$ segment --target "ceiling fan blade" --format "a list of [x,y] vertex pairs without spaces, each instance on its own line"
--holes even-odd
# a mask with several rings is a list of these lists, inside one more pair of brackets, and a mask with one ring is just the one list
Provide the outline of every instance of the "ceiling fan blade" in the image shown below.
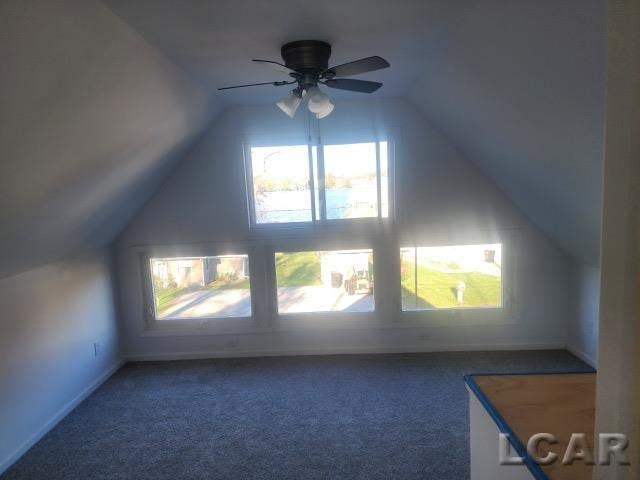
[[276,81],[274,82],[267,82],[248,84],[232,86],[218,88],[218,90],[223,90],[248,87],[254,86],[267,85],[279,86],[288,85],[297,82],[293,81],[289,82],[285,81]]
[[291,69],[285,65],[275,61],[256,59],[251,60],[254,62],[260,63],[282,73],[289,74],[296,74],[295,70]]
[[341,77],[355,75],[381,69],[387,68],[391,65],[386,60],[378,56],[372,56],[326,69],[323,73],[326,77],[326,73],[332,73],[337,77]]
[[364,93],[372,93],[379,89],[383,85],[382,83],[355,79],[344,79],[330,79],[323,82],[328,87],[337,89],[346,90]]

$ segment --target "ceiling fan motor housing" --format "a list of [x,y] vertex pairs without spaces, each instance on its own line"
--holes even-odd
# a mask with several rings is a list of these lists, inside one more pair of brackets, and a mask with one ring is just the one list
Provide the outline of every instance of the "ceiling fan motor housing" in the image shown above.
[[282,46],[281,53],[286,66],[305,76],[315,77],[315,82],[317,82],[318,75],[329,67],[328,61],[331,55],[331,46],[325,42],[314,40],[302,40],[288,43]]
[[331,45],[324,41],[312,40],[300,40],[284,44],[281,48],[281,53],[284,63],[270,60],[253,59],[253,61],[270,67],[281,73],[288,74],[291,80],[254,83],[220,88],[219,90],[224,90],[262,85],[280,86],[298,84],[291,93],[294,98],[301,99],[305,91],[309,93],[318,91],[312,89],[320,84],[335,89],[352,91],[364,93],[373,93],[381,87],[383,83],[364,80],[342,78],[387,68],[391,65],[380,56],[370,56],[329,68],[329,61],[332,51]]

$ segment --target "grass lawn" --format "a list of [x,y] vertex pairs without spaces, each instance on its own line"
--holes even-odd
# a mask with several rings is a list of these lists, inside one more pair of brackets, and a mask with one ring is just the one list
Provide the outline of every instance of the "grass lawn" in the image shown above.
[[240,289],[246,289],[250,288],[250,280],[247,278],[246,278],[233,281],[217,280],[208,284],[206,287],[202,287],[203,289],[212,290],[217,290]]
[[302,286],[321,285],[320,253],[316,252],[293,252],[291,253],[276,253],[276,269],[277,283],[278,287],[295,287]]
[[[402,305],[409,308],[434,308],[498,306],[500,302],[501,289],[500,284],[500,279],[494,276],[475,272],[467,273],[446,273],[418,265],[417,299],[414,295],[415,285],[415,265],[411,262],[403,262],[402,267]],[[458,304],[456,296],[456,287],[459,281],[465,282],[466,286],[462,304]]]
[[156,309],[158,314],[162,314],[166,309],[170,307],[173,301],[180,296],[186,293],[192,292],[200,289],[200,287],[187,287],[183,288],[176,288],[156,289],[155,293],[156,301]]

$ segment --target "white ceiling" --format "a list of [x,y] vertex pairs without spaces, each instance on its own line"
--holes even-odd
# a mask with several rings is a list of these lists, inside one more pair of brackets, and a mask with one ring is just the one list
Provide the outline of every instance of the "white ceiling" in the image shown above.
[[[301,0],[267,1],[212,1],[189,0],[177,2],[170,0],[106,0],[108,6],[175,62],[212,89],[229,85],[287,79],[288,77],[251,62],[252,57],[281,61],[280,46],[289,41],[304,39],[324,40],[332,44],[331,66],[371,55],[379,55],[391,62],[391,69],[374,72],[357,77],[384,82],[380,95],[393,96],[406,94],[414,78],[419,77],[424,65],[414,62],[416,55],[423,56],[434,46],[455,17],[456,10],[446,6],[448,2],[368,0],[330,1]],[[218,97],[228,104],[250,104],[276,100],[287,94],[287,87],[264,86],[217,93]],[[330,90],[332,97],[364,95]]]
[[437,49],[437,54],[424,60],[438,67],[414,86],[409,95],[433,121],[542,229],[574,257],[589,265],[598,265],[601,222],[601,210],[606,56],[605,3],[599,0],[583,1],[480,1],[460,16]]
[[[534,222],[568,252],[585,263],[598,262],[604,103],[604,0],[478,0],[275,1],[127,0],[6,0],[0,3],[0,17],[5,21],[0,56],[4,68],[0,80],[0,226],[0,277],[69,255],[81,249],[108,245],[151,194],[223,104],[271,102],[285,95],[286,88],[265,87],[217,93],[216,87],[244,82],[277,80],[272,72],[250,62],[251,58],[279,59],[279,46],[288,41],[307,38],[325,40],[334,46],[333,65],[371,55],[381,55],[391,62],[391,68],[361,76],[386,84],[375,96],[406,96],[421,108],[423,114],[491,178]],[[332,98],[362,98],[366,95],[331,90]]]
[[[391,63],[392,68],[360,76],[385,83],[376,95],[410,97],[435,126],[451,138],[540,228],[554,238],[566,251],[587,264],[597,264],[599,247],[605,55],[605,12],[603,0],[516,0],[512,1],[380,0],[321,1],[313,0],[248,1],[156,0],[104,0],[111,9],[178,65],[208,88],[223,104],[269,103],[285,95],[286,87],[257,87],[225,92],[214,91],[220,86],[280,79],[268,69],[251,63],[250,58],[280,59],[279,46],[291,40],[316,39],[331,42],[334,53],[330,63],[334,65],[369,55],[381,55]],[[333,98],[364,95],[329,91]]]

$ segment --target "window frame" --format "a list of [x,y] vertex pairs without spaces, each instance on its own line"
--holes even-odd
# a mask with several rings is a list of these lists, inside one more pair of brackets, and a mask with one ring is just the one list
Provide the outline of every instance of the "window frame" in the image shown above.
[[[340,320],[341,317],[347,318],[352,317],[356,319],[368,316],[375,315],[378,311],[378,303],[376,299],[376,249],[372,246],[364,246],[350,245],[347,241],[345,246],[341,246],[330,243],[325,247],[309,244],[307,246],[277,247],[272,246],[267,253],[269,265],[268,271],[270,274],[269,282],[270,286],[270,304],[273,315],[276,320],[285,322],[290,319],[297,319],[302,318],[314,320],[325,318],[336,320]],[[367,250],[371,251],[373,268],[372,274],[374,283],[373,304],[373,309],[368,311],[340,311],[324,310],[304,312],[280,312],[278,302],[278,289],[277,276],[276,253],[322,252],[343,251],[348,250]],[[342,245],[346,242],[337,242]]]
[[[244,187],[246,192],[248,219],[250,229],[265,229],[274,228],[274,229],[286,227],[292,228],[299,227],[303,227],[314,224],[315,213],[314,204],[315,200],[314,195],[314,191],[312,188],[313,180],[312,159],[310,155],[312,145],[308,142],[293,142],[285,140],[276,141],[276,145],[267,144],[263,146],[261,142],[255,143],[245,140],[242,144],[244,172]],[[311,200],[311,221],[285,222],[276,222],[258,223],[256,220],[255,199],[253,170],[252,165],[251,148],[255,146],[265,147],[268,146],[302,146],[307,145],[307,151],[310,194]]]
[[[216,334],[227,333],[240,333],[247,329],[255,328],[257,310],[261,308],[259,302],[260,291],[264,288],[259,278],[262,272],[255,266],[261,262],[255,262],[255,251],[251,245],[241,243],[232,245],[222,244],[201,246],[189,245],[135,247],[133,252],[137,259],[141,282],[141,297],[142,323],[140,331],[140,336],[186,335],[200,335],[210,333]],[[251,311],[251,315],[217,316],[210,316],[157,319],[151,268],[151,260],[158,258],[191,258],[223,256],[224,255],[247,255],[249,264],[249,288]]]
[[[254,142],[249,139],[243,139],[241,143],[243,159],[244,175],[244,186],[246,195],[249,229],[253,231],[278,230],[296,228],[309,228],[326,225],[379,223],[393,222],[395,215],[395,143],[391,137],[386,136],[375,136],[366,140],[349,141],[342,139],[328,144],[321,136],[314,141],[311,137],[305,141],[296,140],[289,138],[276,138],[270,142],[259,141]],[[307,144],[307,150],[309,181],[308,179],[311,210],[311,220],[307,221],[287,222],[270,222],[260,223],[256,221],[254,183],[251,152],[251,147],[278,146],[301,146]],[[325,178],[324,145],[345,145],[357,143],[375,143],[376,157],[376,191],[378,212],[377,216],[341,219],[328,219],[326,212],[326,190],[324,186]],[[380,142],[387,142],[387,209],[388,213],[387,217],[382,217],[382,187]],[[316,148],[316,162],[312,154],[313,148]],[[316,206],[316,198],[319,204]]]
[[[504,236],[492,236],[469,239],[457,239],[453,241],[399,241],[397,251],[397,287],[395,291],[400,317],[409,320],[415,319],[420,322],[427,320],[432,320],[439,326],[454,326],[467,325],[472,326],[492,324],[507,324],[516,323],[512,319],[515,313],[516,305],[515,299],[517,294],[515,281],[517,240],[515,236],[511,234]],[[407,248],[436,247],[493,244],[502,244],[502,260],[501,291],[502,305],[495,307],[489,306],[481,307],[449,307],[425,309],[417,309],[403,310],[402,305],[402,287],[400,271],[401,267],[401,250]]]

